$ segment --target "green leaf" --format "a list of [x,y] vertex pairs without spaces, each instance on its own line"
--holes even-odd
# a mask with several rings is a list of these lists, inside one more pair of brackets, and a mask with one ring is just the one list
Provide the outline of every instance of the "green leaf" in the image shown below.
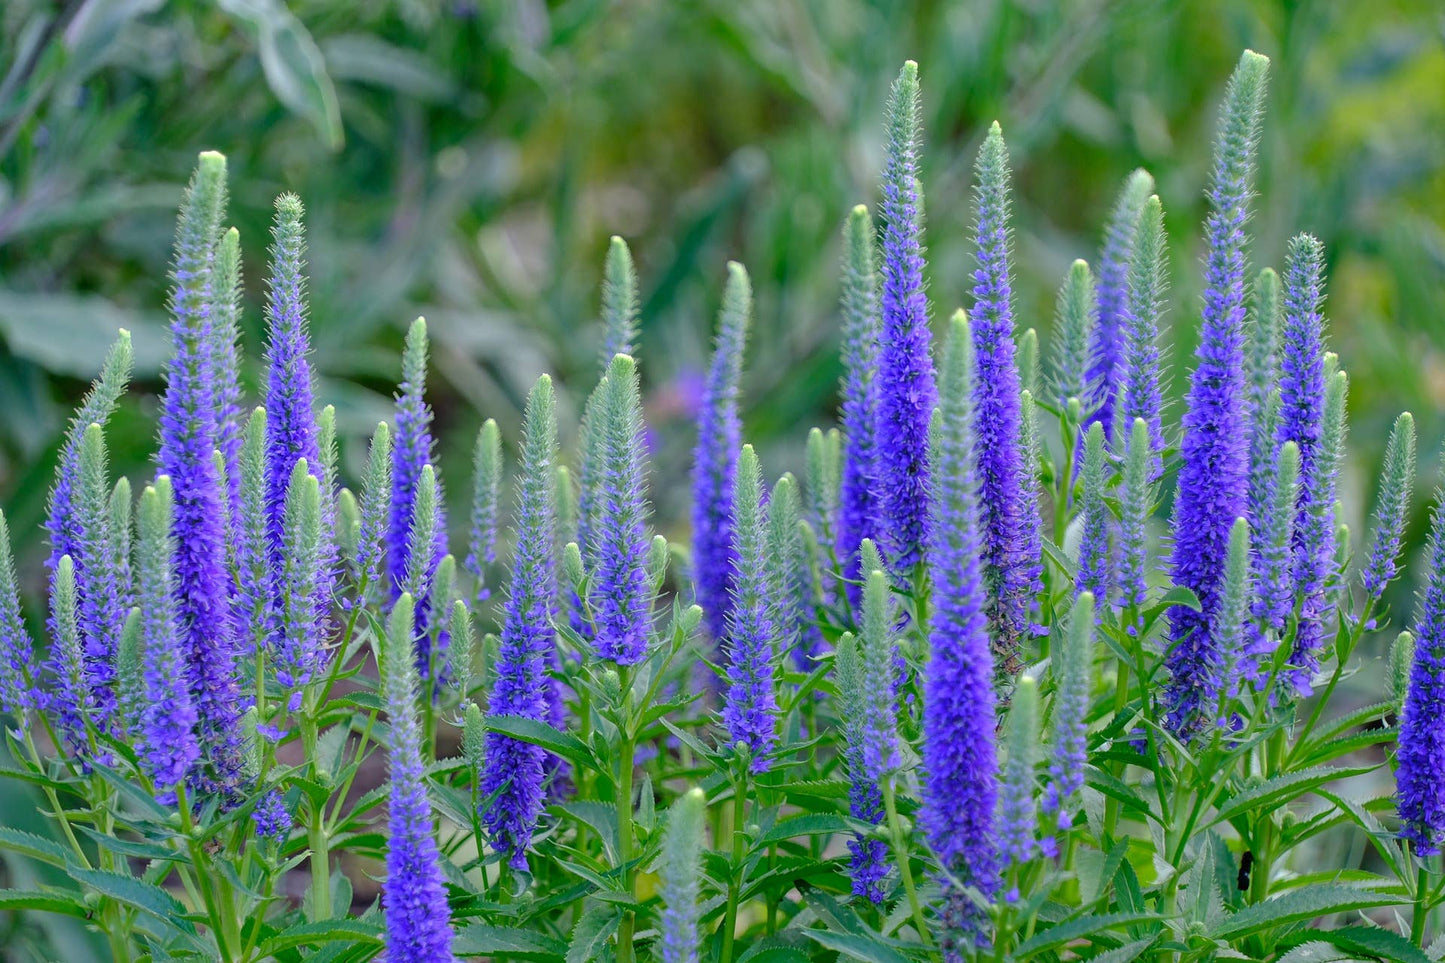
[[1349,767],[1333,767],[1321,766],[1282,774],[1250,788],[1232,797],[1220,807],[1210,825],[1225,821],[1247,812],[1267,812],[1286,802],[1310,792],[1327,783],[1372,771],[1375,766]]
[[473,924],[460,930],[454,943],[453,952],[460,956],[484,955],[499,956],[505,959],[552,961],[563,961],[569,948],[559,940],[534,931],[483,924]]
[[614,904],[601,904],[590,907],[581,917],[574,928],[566,957],[566,963],[587,963],[600,957],[600,950],[616,929],[622,915],[621,907]]
[[0,848],[26,856],[57,867],[65,867],[69,858],[65,849],[54,841],[34,834],[5,826],[0,826]]
[[94,869],[84,869],[72,860],[68,870],[75,880],[98,891],[102,894],[154,916],[183,934],[194,934],[194,928],[186,917],[187,909],[167,891],[128,874]]
[[852,958],[873,963],[909,963],[909,958],[892,947],[879,942],[880,936],[838,932],[829,930],[809,929],[804,931],[806,935],[826,947],[846,954]]
[[1364,953],[1392,963],[1433,963],[1429,955],[1405,937],[1383,928],[1371,926],[1352,926],[1334,930],[1311,931],[1306,934],[1310,942],[1321,941],[1352,953]]
[[1141,955],[1155,943],[1158,937],[1154,936],[1138,940],[1090,958],[1089,963],[1130,963]]
[[814,813],[795,816],[782,820],[772,827],[757,840],[757,845],[765,845],[799,837],[851,833],[858,827],[856,822],[836,814]]
[[590,800],[580,800],[571,802],[555,804],[552,808],[570,815],[596,832],[606,848],[609,855],[615,857],[618,847],[617,824],[618,820],[617,809],[613,804]]
[[1061,947],[1106,931],[1153,922],[1163,923],[1163,917],[1153,913],[1140,912],[1136,913],[1119,913],[1083,916],[1059,924],[1037,933],[1017,947],[1014,954],[1014,959],[1024,959],[1036,953]]
[[313,126],[331,150],[340,150],[344,140],[337,98],[322,55],[311,34],[280,0],[218,0],[222,9],[249,25],[255,33],[259,56],[268,85],[281,103]]
[[586,745],[574,736],[559,730],[544,722],[515,715],[489,715],[484,719],[488,731],[505,735],[543,748],[584,768],[599,769],[596,759]]
[[1233,940],[1278,926],[1305,921],[1332,914],[1380,906],[1401,904],[1408,901],[1402,896],[1339,885],[1316,885],[1288,892],[1262,903],[1254,904],[1225,918],[1210,934],[1212,938]]
[[0,911],[21,910],[31,910],[55,913],[83,918],[90,916],[90,911],[85,905],[79,894],[71,895],[53,891],[7,890],[0,890]]
[[1381,822],[1360,803],[1326,791],[1321,791],[1318,795],[1334,804],[1352,821],[1362,828],[1372,839],[1381,857],[1390,867],[1396,877],[1405,878],[1402,871],[1405,860],[1404,853],[1394,834],[1387,830]]
[[306,946],[317,946],[338,941],[371,945],[382,945],[383,933],[379,924],[362,919],[344,918],[336,918],[312,922],[303,922],[293,925],[262,944],[260,956],[269,956],[285,950]]

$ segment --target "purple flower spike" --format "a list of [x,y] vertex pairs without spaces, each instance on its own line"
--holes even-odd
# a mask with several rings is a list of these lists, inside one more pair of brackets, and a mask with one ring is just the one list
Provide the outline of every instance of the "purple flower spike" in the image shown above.
[[1035,501],[1026,494],[1033,480],[1025,464],[1019,377],[1015,364],[1014,326],[1010,270],[1009,187],[1008,155],[999,124],[992,124],[976,162],[974,308],[971,325],[977,368],[974,403],[977,412],[976,455],[985,570],[991,595],[989,621],[994,644],[1008,665],[1015,657],[1023,637],[1030,631],[1031,598],[1041,573],[1040,524]]
[[214,402],[216,391],[212,357],[213,257],[224,194],[225,160],[219,153],[203,152],[182,208],[176,239],[171,303],[174,354],[166,365],[166,389],[162,402],[159,461],[160,472],[170,477],[174,495],[173,535],[175,540],[178,618],[184,637],[192,699],[199,716],[199,734],[207,767],[198,776],[201,789],[227,793],[237,786],[242,771],[241,702],[236,674],[223,523],[226,493],[222,491],[214,457],[219,441]]
[[726,634],[731,601],[733,561],[733,492],[741,430],[738,408],[739,388],[745,343],[751,310],[751,286],[744,266],[730,261],[713,354],[707,374],[698,417],[698,436],[694,454],[692,523],[694,552],[693,575],[697,600],[704,610],[705,623],[714,641],[720,643]]
[[427,793],[426,767],[417,712],[418,680],[415,669],[413,605],[410,594],[403,594],[392,607],[383,668],[383,694],[391,724],[389,809],[388,818],[389,834],[382,899],[386,920],[385,963],[453,963],[451,924],[438,848],[432,832],[433,817]]
[[911,582],[924,556],[927,534],[927,495],[929,484],[928,427],[936,397],[924,276],[923,212],[919,176],[919,155],[921,148],[920,95],[917,64],[908,60],[893,85],[887,113],[887,141],[881,187],[883,231],[881,271],[882,287],[882,326],[878,363],[877,436],[888,441],[879,447],[875,469],[880,547],[894,577]]
[[[1133,256],[1136,230],[1143,204],[1155,188],[1152,176],[1141,168],[1131,173],[1117,199],[1108,222],[1098,261],[1097,294],[1098,314],[1092,342],[1092,365],[1089,380],[1096,388],[1099,405],[1084,426],[1085,431],[1092,422],[1103,423],[1107,439],[1118,444],[1123,440],[1116,438],[1115,403],[1119,390],[1118,375],[1128,354],[1124,333],[1124,313],[1129,291],[1129,277]],[[1126,420],[1124,424],[1126,432],[1131,422]]]
[[[544,374],[531,391],[526,408],[521,485],[518,497],[516,543],[510,588],[497,655],[495,680],[489,706],[492,716],[512,715],[547,722],[552,682],[546,674],[555,656],[554,620],[557,600],[555,473],[557,453],[555,403],[551,380]],[[488,733],[480,787],[482,798],[496,797],[480,814],[496,848],[509,854],[511,865],[522,870],[527,866],[526,853],[543,804],[544,749],[498,733]]]
[[22,617],[8,524],[4,514],[0,511],[0,711],[15,717],[24,727],[26,710],[41,706],[41,694],[35,690],[30,674],[34,659],[33,643]]
[[934,610],[929,626],[929,656],[924,678],[922,827],[944,873],[941,914],[945,953],[957,954],[981,935],[983,920],[965,889],[970,886],[991,897],[998,887],[998,854],[994,828],[997,770],[994,668],[986,617],[987,596],[980,564],[983,544],[979,509],[973,343],[968,322],[960,311],[953,317],[944,357],[941,399],[934,438],[929,565],[932,577]]
[[761,470],[752,446],[744,445],[739,456],[735,492],[735,564],[733,578],[733,603],[729,614],[726,648],[728,658],[727,689],[723,713],[729,744],[744,744],[749,751],[751,772],[760,773],[770,769],[769,755],[777,745],[777,712],[774,659],[778,644],[774,587],[768,577],[768,507],[764,504]]
[[1182,458],[1175,509],[1172,574],[1175,584],[1192,590],[1202,603],[1202,611],[1179,605],[1170,610],[1171,645],[1165,661],[1171,677],[1164,696],[1169,727],[1178,735],[1193,732],[1212,719],[1220,684],[1224,658],[1212,628],[1224,580],[1229,532],[1236,519],[1247,514],[1249,424],[1245,403],[1244,348],[1247,221],[1268,59],[1247,50],[1228,85],[1215,146],[1215,166],[1208,194],[1211,210],[1207,223],[1206,277],[1197,365],[1192,375],[1183,421]]
[[140,497],[136,562],[138,589],[138,657],[140,684],[137,750],[162,802],[174,802],[176,787],[186,781],[201,755],[195,734],[196,710],[185,682],[185,662],[177,618],[174,571],[175,543],[171,536],[172,493],[169,479],[162,475]]
[[1445,795],[1441,791],[1441,772],[1445,770],[1445,492],[1437,490],[1428,550],[1428,575],[1415,627],[1414,654],[1399,725],[1396,782],[1401,837],[1411,842],[1418,856],[1438,854],[1445,839]]

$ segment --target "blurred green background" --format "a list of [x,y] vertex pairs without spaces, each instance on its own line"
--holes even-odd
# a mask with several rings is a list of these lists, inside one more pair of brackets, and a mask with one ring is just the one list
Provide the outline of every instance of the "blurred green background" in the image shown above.
[[[309,207],[315,361],[340,415],[348,464],[357,467],[363,434],[388,410],[403,326],[419,313],[430,319],[435,345],[432,395],[454,501],[465,496],[468,446],[481,417],[493,416],[514,435],[526,387],[545,369],[561,377],[569,422],[597,373],[597,283],[609,233],[631,241],[642,276],[645,374],[651,426],[658,436],[657,498],[664,521],[685,519],[689,417],[728,258],[747,263],[758,295],[747,368],[747,424],[771,474],[798,467],[806,427],[831,419],[837,374],[837,232],[850,204],[875,199],[884,97],[903,58],[921,63],[926,131],[924,164],[934,317],[944,319],[967,290],[970,167],[978,140],[991,119],[1002,121],[1016,172],[1017,286],[1021,325],[1049,330],[1055,288],[1073,257],[1094,257],[1102,220],[1124,175],[1141,164],[1156,174],[1173,243],[1174,391],[1183,385],[1196,315],[1202,193],[1216,106],[1229,71],[1246,45],[1274,57],[1256,226],[1256,263],[1275,263],[1294,230],[1315,231],[1330,251],[1332,340],[1353,375],[1353,459],[1346,489],[1354,523],[1395,411],[1416,411],[1429,473],[1445,418],[1445,16],[1436,2],[1002,2],[916,3],[850,0],[296,0],[5,2],[0,90],[0,496],[30,557],[60,428],[118,324],[136,332],[140,382],[153,392],[163,354],[167,258],[179,191],[200,149],[220,149],[231,158],[232,215],[246,246],[248,379],[255,385],[261,348],[260,302],[271,198],[295,190]],[[151,453],[150,396],[136,394],[114,432],[118,460],[138,473]]]
[[[1123,177],[1139,164],[1156,174],[1173,242],[1173,392],[1182,387],[1197,314],[1199,231],[1213,117],[1227,75],[1246,45],[1274,57],[1256,226],[1256,264],[1276,263],[1291,232],[1315,231],[1330,252],[1332,341],[1352,374],[1352,456],[1344,488],[1348,519],[1358,533],[1387,427],[1399,409],[1416,411],[1424,456],[1412,538],[1418,544],[1445,419],[1445,17],[1435,0],[1347,2],[1024,0],[921,3],[851,0],[268,0],[5,0],[0,11],[0,494],[28,572],[36,572],[37,530],[61,429],[118,325],[135,331],[140,382],[110,434],[117,462],[137,477],[146,471],[164,341],[166,274],[175,207],[198,150],[219,149],[231,158],[232,214],[246,246],[248,381],[257,383],[267,223],[274,194],[295,190],[309,207],[315,361],[340,416],[346,461],[355,470],[370,426],[387,412],[404,324],[425,313],[434,335],[433,400],[453,500],[465,498],[469,447],[480,418],[492,415],[514,437],[526,388],[545,369],[561,377],[567,432],[598,371],[597,285],[608,234],[630,240],[643,278],[643,375],[658,455],[654,481],[661,520],[678,535],[684,526],[691,409],[728,258],[748,264],[758,297],[747,369],[747,430],[772,474],[799,466],[806,427],[830,421],[837,376],[837,234],[848,207],[875,198],[885,91],[905,57],[921,63],[926,131],[924,160],[934,317],[945,318],[967,290],[970,164],[987,122],[1001,120],[1016,168],[1016,271],[1021,324],[1049,334],[1054,290],[1073,257],[1094,257],[1103,218]],[[96,958],[80,930],[38,917],[0,921],[0,958],[34,959],[46,943],[68,959]]]

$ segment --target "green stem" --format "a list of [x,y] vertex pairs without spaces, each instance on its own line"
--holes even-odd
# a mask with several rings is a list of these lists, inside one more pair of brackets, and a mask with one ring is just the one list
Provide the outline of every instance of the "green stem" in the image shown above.
[[896,860],[905,889],[913,921],[923,943],[927,946],[932,946],[932,940],[918,895],[907,847],[907,838],[903,831],[896,804],[894,778],[888,775],[883,781],[885,811]]
[[[632,870],[633,800],[632,780],[635,761],[635,740],[629,735],[624,738],[619,763],[618,794],[617,804],[618,818],[618,858],[621,870],[623,890],[631,897],[635,895]],[[633,936],[635,924],[635,915],[629,908],[623,915],[617,939],[617,963],[633,963]]]
[[[332,915],[329,858],[329,836],[325,822],[324,806],[312,804],[309,811],[308,827],[308,844],[310,849],[311,897],[308,903],[312,921],[328,920]],[[312,706],[307,705],[303,711],[300,724],[306,759],[311,760],[314,767],[316,758],[317,726]]]
[[1412,917],[1411,932],[1411,940],[1414,945],[1424,947],[1429,910],[1429,876],[1427,867],[1422,863],[1418,870],[1416,886],[1416,898]]
[[732,861],[724,922],[722,961],[732,961],[735,957],[733,951],[746,848],[746,792],[747,772],[745,763],[739,766],[740,771],[734,782],[733,831]]

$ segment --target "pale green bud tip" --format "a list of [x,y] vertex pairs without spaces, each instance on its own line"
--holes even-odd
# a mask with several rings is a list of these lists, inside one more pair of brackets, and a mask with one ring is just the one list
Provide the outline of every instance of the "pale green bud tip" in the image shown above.
[[224,176],[226,170],[227,162],[225,155],[216,151],[203,151],[198,156],[198,173],[204,177],[219,177]]
[[1400,633],[1392,644],[1389,657],[1389,678],[1393,696],[1397,705],[1403,705],[1409,685],[1409,679],[1414,658],[1415,642],[1413,634],[1407,631]]
[[617,354],[610,361],[608,371],[608,377],[624,384],[633,379],[636,365],[635,360],[628,354]]
[[869,219],[869,211],[866,205],[862,204],[857,204],[851,210],[849,216],[850,222],[854,224],[861,224],[865,222]]
[[275,201],[275,208],[279,216],[283,219],[300,219],[304,213],[304,208],[301,200],[295,193],[287,192],[278,196]]
[[575,541],[567,543],[564,549],[562,562],[564,572],[569,580],[575,584],[581,582],[584,577],[584,568],[579,546]]

